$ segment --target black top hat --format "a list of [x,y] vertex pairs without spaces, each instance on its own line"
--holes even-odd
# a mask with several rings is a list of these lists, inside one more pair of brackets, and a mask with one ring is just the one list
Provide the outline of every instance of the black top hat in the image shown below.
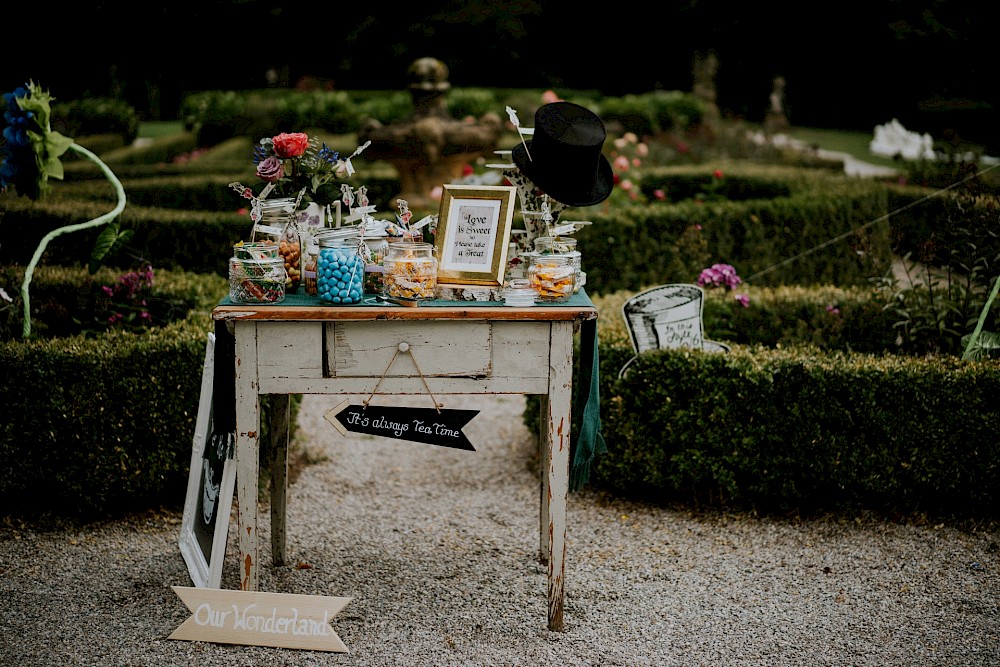
[[518,169],[540,189],[555,200],[568,206],[590,206],[601,202],[610,195],[613,185],[613,171],[602,151],[607,132],[601,119],[589,109],[573,103],[560,101],[542,105],[536,110],[534,132],[526,148],[523,141],[512,149],[513,160]]

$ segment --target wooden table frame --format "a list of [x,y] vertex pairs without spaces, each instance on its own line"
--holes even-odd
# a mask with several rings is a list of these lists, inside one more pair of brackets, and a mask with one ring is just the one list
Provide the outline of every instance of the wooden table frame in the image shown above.
[[[235,337],[236,445],[240,589],[256,592],[259,587],[258,501],[260,394],[275,395],[271,427],[275,443],[272,462],[271,515],[272,564],[281,566],[287,562],[285,512],[287,488],[288,395],[294,394],[369,395],[378,386],[379,395],[454,394],[534,394],[542,396],[539,440],[541,465],[540,488],[539,560],[547,566],[548,629],[563,630],[564,584],[566,540],[566,499],[568,491],[573,357],[573,335],[582,321],[598,318],[594,306],[547,305],[516,309],[498,304],[469,306],[455,301],[455,305],[416,307],[388,306],[339,306],[335,307],[219,305],[213,311],[213,319],[225,321]],[[408,343],[408,354],[394,355],[402,343]]]

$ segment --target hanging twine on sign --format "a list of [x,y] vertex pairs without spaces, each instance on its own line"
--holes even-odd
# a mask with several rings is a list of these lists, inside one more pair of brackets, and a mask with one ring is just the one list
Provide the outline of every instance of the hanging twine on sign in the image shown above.
[[410,352],[410,355],[427,392],[432,399],[436,410],[439,414],[444,406],[444,404],[437,401],[430,388],[415,358],[410,351],[409,343],[404,342],[400,342],[397,347],[385,370],[367,399],[362,401],[366,409],[374,396],[377,392],[379,386],[400,352],[405,353]]

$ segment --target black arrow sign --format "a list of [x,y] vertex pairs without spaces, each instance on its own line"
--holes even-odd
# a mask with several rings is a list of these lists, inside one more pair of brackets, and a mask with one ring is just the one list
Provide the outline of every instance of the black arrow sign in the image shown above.
[[366,434],[433,445],[444,446],[472,451],[476,451],[461,429],[478,414],[478,410],[441,409],[392,406],[352,405],[345,401],[327,412],[324,417],[345,435],[349,432]]

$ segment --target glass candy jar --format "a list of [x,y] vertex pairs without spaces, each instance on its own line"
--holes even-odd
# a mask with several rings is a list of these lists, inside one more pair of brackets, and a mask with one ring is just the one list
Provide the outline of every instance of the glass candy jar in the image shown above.
[[252,258],[230,257],[229,268],[229,295],[232,302],[238,304],[273,304],[282,302],[285,297],[286,276],[283,259],[279,256]]
[[387,298],[410,300],[428,300],[434,298],[436,292],[438,263],[433,254],[433,245],[422,242],[397,242],[388,244],[387,254],[384,260],[383,287],[382,295]]
[[528,271],[528,279],[532,287],[538,291],[538,302],[563,302],[569,299],[574,292],[576,284],[576,270],[573,265],[571,256],[564,254],[539,254],[534,257]]
[[322,302],[330,304],[354,304],[360,302],[363,294],[364,260],[359,252],[360,242],[355,238],[320,239],[317,264],[317,295]]
[[576,273],[576,280],[574,288],[574,293],[578,291],[584,283],[584,276],[582,270],[582,258],[581,254],[577,249],[577,239],[560,236],[554,237],[536,237],[534,240],[535,251],[541,254],[564,254],[569,256]]
[[305,294],[311,296],[318,296],[318,286],[317,282],[318,274],[319,245],[315,238],[307,237],[306,250],[303,256],[303,261],[302,282]]
[[255,224],[255,239],[266,237],[279,245],[279,252],[283,259],[286,272],[286,291],[295,291],[299,287],[301,276],[301,243],[295,220],[295,198],[277,198],[270,200],[261,200],[260,205],[261,219]]
[[367,225],[363,236],[364,246],[365,271],[363,285],[365,293],[375,295],[381,294],[382,288],[384,265],[384,260],[388,251],[389,241],[388,236],[383,225]]

